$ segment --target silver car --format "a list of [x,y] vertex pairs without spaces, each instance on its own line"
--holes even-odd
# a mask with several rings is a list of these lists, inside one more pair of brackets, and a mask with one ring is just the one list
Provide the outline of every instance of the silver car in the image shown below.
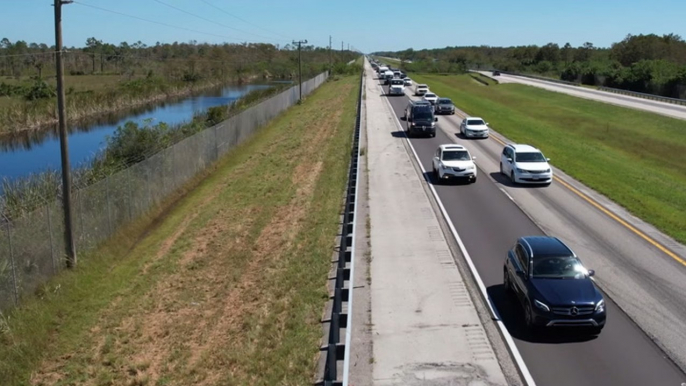
[[451,114],[449,115],[455,114],[455,107],[451,99],[449,98],[438,98],[435,104],[435,113],[438,114]]

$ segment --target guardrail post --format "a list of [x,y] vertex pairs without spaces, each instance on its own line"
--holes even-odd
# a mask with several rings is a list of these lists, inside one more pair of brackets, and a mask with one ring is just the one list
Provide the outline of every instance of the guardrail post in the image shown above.
[[331,339],[329,343],[337,344],[340,343],[340,314],[337,312],[333,312],[331,319],[330,326],[331,335]]
[[326,380],[337,380],[338,371],[337,370],[337,364],[336,345],[329,342],[327,350],[327,369]]

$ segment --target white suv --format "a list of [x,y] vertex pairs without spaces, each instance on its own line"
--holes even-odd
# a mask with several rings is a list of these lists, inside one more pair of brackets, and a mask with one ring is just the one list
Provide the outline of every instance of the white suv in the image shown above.
[[477,176],[477,169],[474,161],[477,157],[472,157],[468,150],[464,146],[455,144],[441,144],[435,152],[433,159],[433,173],[438,184],[445,180],[456,179],[467,180],[471,182],[476,182]]
[[482,118],[478,117],[467,117],[462,120],[460,127],[460,132],[467,138],[471,138],[475,137],[480,138],[488,138],[489,134],[489,129],[488,124]]
[[500,169],[500,173],[509,177],[513,183],[521,183],[550,184],[553,179],[553,173],[552,169],[548,163],[550,160],[544,156],[542,152],[538,149],[529,145],[523,144],[507,144],[504,148],[501,154]]

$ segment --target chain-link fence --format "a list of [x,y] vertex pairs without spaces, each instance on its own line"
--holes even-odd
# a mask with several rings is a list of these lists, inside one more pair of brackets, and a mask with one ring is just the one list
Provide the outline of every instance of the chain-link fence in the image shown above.
[[[297,85],[238,114],[219,124],[187,138],[147,159],[94,184],[74,191],[72,204],[75,237],[77,251],[82,252],[95,247],[112,235],[121,227],[153,209],[197,174],[252,135],[255,131],[285,110],[298,102],[299,94]],[[64,268],[64,226],[61,200],[58,199],[20,218],[0,220],[0,312],[18,303],[23,295],[34,291],[51,276]],[[302,94],[306,96],[326,81],[328,72],[302,83]]]

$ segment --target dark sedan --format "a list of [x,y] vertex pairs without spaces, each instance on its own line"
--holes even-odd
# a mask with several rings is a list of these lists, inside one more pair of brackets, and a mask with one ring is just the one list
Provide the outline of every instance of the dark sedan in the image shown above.
[[594,274],[594,270],[587,270],[573,251],[558,238],[543,236],[520,237],[508,254],[504,267],[504,285],[506,290],[515,294],[523,308],[526,325],[532,329],[539,327],[586,327],[594,334],[599,334],[606,323],[605,303],[602,295],[591,279]]

